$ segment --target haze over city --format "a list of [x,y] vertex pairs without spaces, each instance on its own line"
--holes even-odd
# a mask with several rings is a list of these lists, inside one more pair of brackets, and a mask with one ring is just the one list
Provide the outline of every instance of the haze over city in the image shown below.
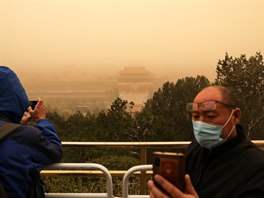
[[204,75],[213,81],[215,77],[215,71],[218,60],[224,58],[226,51],[229,55],[237,57],[244,53],[249,57],[260,51],[263,55],[264,37],[263,24],[264,0],[236,0],[232,1],[220,0],[131,0],[7,0],[0,0],[1,29],[0,46],[0,64],[9,66],[17,72],[22,79],[32,76],[49,79],[49,74],[55,73],[59,75],[72,74],[78,78],[82,76],[93,79],[98,76],[113,75],[121,70],[126,66],[143,66],[157,76],[165,76],[178,78],[188,76]]

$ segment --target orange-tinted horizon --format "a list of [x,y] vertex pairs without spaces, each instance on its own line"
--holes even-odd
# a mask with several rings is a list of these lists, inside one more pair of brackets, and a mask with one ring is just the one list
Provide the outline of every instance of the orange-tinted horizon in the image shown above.
[[9,66],[22,75],[40,75],[48,72],[85,74],[95,76],[111,75],[122,70],[126,66],[142,66],[157,75],[181,77],[189,76],[204,75],[211,80],[215,78],[217,61],[224,58],[226,52],[235,58],[245,53],[249,57],[260,51],[263,55],[264,47],[264,0],[240,0],[236,1],[214,0],[108,0],[0,0],[0,35],[0,64]]

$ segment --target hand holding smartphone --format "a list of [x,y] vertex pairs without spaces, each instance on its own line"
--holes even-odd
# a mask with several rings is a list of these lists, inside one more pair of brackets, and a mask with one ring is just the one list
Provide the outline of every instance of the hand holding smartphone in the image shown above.
[[[153,155],[153,178],[155,174],[159,174],[183,192],[185,191],[185,157],[183,153],[163,152],[154,152]],[[167,194],[165,190],[160,186],[156,183],[155,184],[156,186],[160,188],[160,190]]]
[[38,101],[39,100],[30,100],[29,102],[29,106],[31,106],[32,110],[34,110],[36,105],[37,105]]

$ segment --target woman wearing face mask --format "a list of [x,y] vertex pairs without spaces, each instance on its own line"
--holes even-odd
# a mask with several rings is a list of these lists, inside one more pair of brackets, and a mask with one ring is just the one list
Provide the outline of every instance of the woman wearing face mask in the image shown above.
[[[189,146],[186,157],[186,171],[188,175],[186,177],[186,192],[182,192],[164,179],[159,176],[155,177],[155,181],[161,185],[173,198],[207,198],[211,197],[216,198],[260,198],[264,197],[264,153],[246,138],[242,128],[239,124],[241,114],[240,109],[236,107],[234,97],[231,91],[225,87],[219,86],[210,86],[201,91],[195,98],[193,103],[187,104],[187,110],[191,111],[195,139]],[[160,192],[151,179],[148,183],[150,190],[150,198],[167,198],[167,196]]]

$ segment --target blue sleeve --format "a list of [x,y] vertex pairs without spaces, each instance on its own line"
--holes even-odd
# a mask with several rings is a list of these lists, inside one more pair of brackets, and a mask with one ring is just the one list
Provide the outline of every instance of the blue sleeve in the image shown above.
[[36,127],[41,131],[42,135],[46,137],[50,143],[55,144],[59,147],[61,147],[61,142],[57,134],[56,133],[53,123],[47,119],[42,119],[44,120],[40,120],[35,124],[35,128]]
[[[39,120],[35,125],[34,127],[38,128],[40,132],[41,133],[34,138],[37,138],[36,145],[34,146],[37,151],[36,159],[40,160],[43,165],[46,165],[57,162],[62,158],[62,145],[60,140],[57,134],[56,133],[54,126],[52,122],[46,119],[42,119],[44,120]],[[39,157],[38,152],[39,152],[43,155],[42,159]]]

